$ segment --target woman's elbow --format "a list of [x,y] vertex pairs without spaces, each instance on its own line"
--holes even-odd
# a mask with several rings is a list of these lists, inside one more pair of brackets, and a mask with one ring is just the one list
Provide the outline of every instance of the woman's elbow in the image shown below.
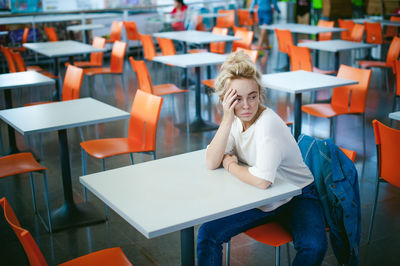
[[214,170],[218,168],[220,166],[214,163],[216,162],[208,161],[207,159],[206,164],[206,165],[209,170]]
[[266,180],[260,180],[262,181],[258,182],[257,187],[261,189],[267,189],[271,184],[272,183]]

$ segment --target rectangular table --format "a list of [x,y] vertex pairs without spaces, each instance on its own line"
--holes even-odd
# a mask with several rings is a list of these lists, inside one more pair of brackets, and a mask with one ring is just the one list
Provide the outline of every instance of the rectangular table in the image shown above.
[[51,215],[54,231],[75,226],[79,226],[99,221],[99,216],[90,205],[82,204],[75,204],[73,198],[70,163],[69,157],[67,129],[130,118],[130,113],[121,110],[92,98],[82,98],[74,100],[58,102],[25,107],[16,108],[0,111],[0,118],[10,125],[23,135],[28,135],[46,132],[57,131],[59,139],[64,201],[63,205],[59,208],[53,211]]
[[[207,53],[184,54],[168,56],[164,56],[154,57],[153,61],[162,63],[167,65],[171,65],[187,69],[193,67],[195,68],[196,74],[196,87],[195,106],[196,112],[194,121],[189,125],[192,132],[201,131],[214,130],[218,128],[218,125],[203,120],[201,114],[201,83],[200,79],[201,75],[201,66],[209,66],[223,63],[226,59],[226,55],[222,55],[213,53]],[[186,81],[186,86],[188,85]]]
[[264,74],[262,77],[262,84],[267,88],[296,94],[295,95],[294,110],[294,136],[296,141],[301,132],[302,115],[301,111],[302,97],[302,92],[308,92],[315,91],[348,85],[358,84],[358,81],[344,79],[333,76],[300,70],[298,71],[285,72],[269,74]]
[[396,120],[399,120],[400,122],[400,111],[395,112],[389,113],[389,118]]
[[[30,87],[28,88],[37,87],[43,85],[51,85],[56,84],[54,80],[37,72],[33,71],[24,71],[26,72],[9,73],[0,75],[0,90],[4,90],[5,104],[5,108],[9,109],[13,108],[11,93],[11,89],[23,88]],[[18,152],[16,144],[15,134],[13,129],[8,125],[9,144],[10,148],[9,153],[14,153]]]
[[[106,27],[102,24],[82,24],[78,25],[75,25],[67,26],[67,31],[74,32],[82,31],[83,33],[83,43],[87,44],[89,40],[89,36],[88,31],[90,30],[103,28]],[[71,39],[73,39],[73,34],[70,35]]]
[[289,30],[293,33],[313,34],[317,34],[317,39],[318,41],[318,33],[339,32],[346,31],[347,29],[340,28],[334,27],[325,27],[310,25],[291,23],[282,23],[284,24],[280,24],[262,25],[260,27],[261,29],[274,30],[274,29]]
[[[68,40],[68,41],[49,42],[29,43],[24,43],[23,46],[37,53],[41,54],[54,60],[55,68],[54,75],[59,76],[59,63],[58,61],[60,57],[69,57],[70,64],[73,64],[73,56],[77,55],[88,54],[96,52],[101,52],[105,51],[105,49],[93,47],[92,45],[85,44],[80,42]],[[60,84],[56,82],[56,91],[55,98],[60,101]]]
[[152,238],[181,230],[181,257],[182,265],[194,265],[194,226],[254,208],[280,200],[292,197],[301,193],[301,189],[294,185],[278,179],[270,188],[264,190],[245,184],[222,168],[215,170],[208,170],[205,161],[205,150],[188,153],[138,164],[80,177],[80,182],[109,206],[131,225],[148,238]]
[[[335,69],[337,70],[339,67],[339,52],[348,50],[359,49],[368,49],[372,48],[376,46],[375,44],[362,43],[343,40],[329,40],[329,41],[307,42],[298,44],[298,46],[304,47],[308,47],[310,49],[325,51],[335,53]],[[318,65],[318,61],[317,64],[315,65]]]

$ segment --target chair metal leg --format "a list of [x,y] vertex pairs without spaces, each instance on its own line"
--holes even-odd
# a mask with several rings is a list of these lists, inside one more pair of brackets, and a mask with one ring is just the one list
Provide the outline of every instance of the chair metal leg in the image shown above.
[[79,129],[80,139],[81,137],[81,142],[84,142],[85,140],[82,127],[77,128]]
[[100,75],[102,76],[103,84],[103,88],[104,96],[106,96],[107,95],[107,91],[106,82],[104,75]]
[[134,163],[133,157],[133,153],[130,153],[130,160],[132,166]]
[[366,127],[366,116],[364,112],[362,115],[362,123],[363,123],[362,127],[363,143],[363,150],[364,156],[366,159],[367,154],[366,153],[366,131],[365,133]]
[[280,265],[280,246],[276,247],[275,248],[275,265],[278,266]]
[[31,190],[32,195],[33,207],[35,214],[37,214],[38,213],[36,204],[35,187],[33,176],[33,174],[34,173],[30,172],[30,176]]
[[122,88],[123,88],[123,91],[125,91],[124,80],[122,73],[120,76]]
[[48,189],[48,185],[46,171],[43,171],[43,177],[45,189],[45,196],[46,200],[47,214],[49,227],[48,230],[51,234],[52,232],[52,223],[51,219],[50,204],[49,194]]
[[277,61],[275,69],[279,69],[279,62],[280,54],[281,54],[278,50]]
[[42,139],[42,133],[39,133],[39,142],[40,152],[39,150],[40,155],[40,159],[43,160],[44,160],[43,144]]
[[[82,168],[82,174],[83,176],[86,175],[86,153],[84,149],[82,148],[81,147],[81,152]],[[84,191],[84,202],[87,202],[87,190],[85,186],[83,187]]]
[[287,250],[287,254],[288,264],[290,266],[291,264],[290,248],[289,243],[288,242],[286,245]]
[[226,256],[226,261],[225,265],[228,266],[230,265],[230,241],[228,241],[225,245],[226,252],[225,250]]
[[376,210],[376,206],[378,197],[379,189],[379,183],[380,185],[379,177],[377,177],[376,185],[376,189],[374,201],[373,206],[372,212],[370,220],[370,226],[369,226],[367,242],[369,245],[372,232],[373,227],[373,223]]
[[[108,222],[109,216],[109,209],[107,205],[105,203],[105,213],[106,219]],[[105,164],[105,160],[103,157],[102,162],[102,171],[105,171],[106,169]]]
[[152,153],[152,156],[153,160],[156,160],[156,155],[155,151],[150,152]]

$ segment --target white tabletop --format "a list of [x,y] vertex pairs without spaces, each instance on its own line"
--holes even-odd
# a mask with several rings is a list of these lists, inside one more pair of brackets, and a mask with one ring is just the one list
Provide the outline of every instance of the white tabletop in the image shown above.
[[83,98],[75,100],[64,101],[24,107],[9,109],[0,111],[0,118],[10,125],[16,130],[23,135],[27,135],[36,133],[53,131],[57,130],[77,127],[82,126],[129,118],[130,114],[129,113],[99,101],[92,98]]
[[23,46],[38,53],[46,56],[51,58],[55,57],[68,56],[91,53],[96,52],[100,52],[105,51],[105,49],[93,47],[92,45],[85,44],[80,42],[68,40],[69,41],[48,42],[28,43],[24,43]]
[[181,41],[189,43],[203,44],[215,42],[221,42],[239,40],[241,39],[233,36],[227,36],[215,34],[209,32],[197,31],[172,31],[170,32],[166,32],[154,33],[153,36],[155,37],[166,38],[178,41]]
[[396,120],[399,120],[400,122],[400,111],[395,112],[389,113],[389,118]]
[[221,17],[226,17],[230,14],[224,13],[202,13],[198,14],[198,15],[204,18],[208,18]]
[[335,27],[322,27],[318,26],[301,24],[291,23],[283,23],[285,24],[281,24],[261,25],[260,28],[263,29],[273,30],[276,29],[287,29],[294,33],[314,34],[330,32],[338,32],[345,31],[348,29],[344,29]]
[[159,56],[152,59],[153,61],[176,66],[184,68],[213,65],[218,64],[225,62],[227,55],[223,55],[219,54],[206,52],[206,53],[183,54],[167,56]]
[[355,49],[369,48],[373,48],[377,45],[364,43],[347,41],[343,40],[327,40],[329,41],[308,42],[303,43],[299,43],[298,46],[307,47],[311,49],[313,49],[331,52],[336,52]]
[[269,188],[264,190],[245,184],[222,168],[215,170],[208,170],[205,161],[205,150],[193,152],[147,162],[80,177],[80,182],[146,237],[151,238],[173,232],[237,213],[300,194],[301,190],[293,184],[278,180]]
[[54,80],[39,73],[35,71],[24,71],[26,72],[21,72],[2,74],[0,76],[0,90],[9,89],[19,88],[31,86],[50,85],[55,84],[55,80]]
[[313,91],[337,87],[346,85],[350,85],[357,84],[357,81],[344,79],[333,76],[317,73],[300,70],[298,71],[285,72],[269,74],[264,74],[262,77],[262,83],[266,88],[278,90],[293,93],[300,93],[309,91]]
[[106,27],[102,24],[82,24],[80,25],[76,25],[68,26],[67,29],[69,31],[79,31],[90,30],[102,28]]
[[364,22],[377,23],[379,23],[384,26],[395,26],[400,27],[400,22],[398,21],[383,20],[379,19],[354,19],[353,21],[356,23],[360,24],[364,24]]

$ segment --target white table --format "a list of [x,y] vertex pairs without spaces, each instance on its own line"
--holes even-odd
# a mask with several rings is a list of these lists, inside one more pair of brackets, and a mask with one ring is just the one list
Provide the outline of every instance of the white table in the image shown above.
[[302,115],[301,117],[302,92],[315,91],[348,85],[358,84],[357,81],[338,78],[333,76],[299,70],[301,71],[281,72],[282,73],[264,74],[262,77],[262,84],[267,88],[296,94],[295,95],[294,110],[294,136],[296,141],[301,132]]
[[72,32],[72,31],[76,32],[81,31],[83,32],[83,41],[84,43],[88,43],[89,38],[88,33],[89,30],[97,29],[106,27],[102,24],[81,24],[79,25],[75,25],[69,26],[66,28],[67,30]]
[[399,120],[400,122],[400,111],[395,112],[389,113],[389,118],[396,120]]
[[77,127],[130,118],[130,114],[126,112],[91,98],[81,98],[81,99],[44,104],[32,106],[16,108],[0,111],[0,118],[10,125],[23,135],[28,135],[45,132],[58,131],[60,150],[60,156],[64,197],[64,202],[62,206],[52,212],[53,231],[71,227],[84,225],[99,221],[99,216],[90,205],[82,204],[75,204],[73,198],[70,163],[69,157],[68,144],[67,129]]
[[201,83],[200,79],[201,75],[201,66],[209,66],[223,63],[226,59],[226,55],[222,55],[208,52],[206,53],[184,54],[168,56],[164,56],[154,57],[153,61],[162,63],[167,65],[171,65],[187,69],[193,67],[195,68],[196,74],[196,91],[195,102],[196,112],[194,121],[190,125],[190,129],[195,132],[200,131],[214,130],[218,128],[218,125],[203,120],[201,114]]
[[329,40],[327,41],[310,42],[302,43],[301,43],[297,45],[303,47],[307,47],[310,49],[325,51],[335,53],[335,69],[339,69],[339,52],[344,51],[358,49],[368,49],[372,48],[376,46],[375,44],[370,44],[366,43],[356,42],[341,40]]
[[[0,75],[0,90],[4,90],[5,104],[5,108],[10,109],[13,107],[11,94],[11,90],[13,89],[29,87],[37,87],[43,85],[51,85],[56,84],[54,80],[34,71],[27,71],[25,72],[9,73]],[[18,152],[14,131],[9,125],[8,127],[9,143],[10,149],[9,153],[14,153]]]
[[379,19],[354,19],[353,21],[356,23],[360,24],[364,24],[366,22],[375,23],[379,23],[383,26],[395,26],[400,27],[400,22],[398,21],[383,20]]
[[[68,56],[71,64],[73,64],[73,56],[77,55],[94,53],[95,52],[101,52],[105,51],[105,49],[93,47],[92,45],[85,44],[80,42],[68,40],[68,41],[49,42],[31,43],[24,43],[23,46],[35,52],[43,55],[50,58],[54,59],[55,65],[54,75],[59,76],[59,63],[58,61],[60,57]],[[58,82],[56,85],[56,93],[55,97],[58,101],[60,98],[60,85]]]
[[292,197],[301,193],[301,189],[292,184],[278,180],[269,188],[264,190],[245,184],[222,168],[215,170],[208,170],[205,161],[205,150],[193,152],[97,173],[80,177],[80,182],[147,238],[152,238],[181,230],[181,257],[182,265],[194,265],[194,226],[254,208],[280,200]]
[[261,29],[274,30],[274,29],[289,30],[293,33],[313,34],[317,34],[317,39],[318,41],[318,33],[339,32],[346,31],[347,29],[340,28],[334,27],[325,27],[310,25],[291,23],[283,23],[285,24],[281,24],[261,25],[260,27]]

